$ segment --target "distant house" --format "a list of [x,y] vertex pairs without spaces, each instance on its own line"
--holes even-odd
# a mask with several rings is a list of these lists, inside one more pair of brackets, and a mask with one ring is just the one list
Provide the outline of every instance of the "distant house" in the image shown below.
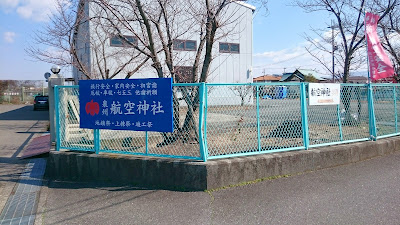
[[368,78],[363,76],[349,76],[347,82],[348,83],[356,83],[363,84],[368,83]]
[[298,69],[297,69],[292,73],[284,73],[282,76],[280,80],[280,82],[304,82],[305,80],[305,76],[312,76],[319,82],[324,82],[328,80],[316,72],[312,70]]
[[259,77],[253,78],[253,82],[255,83],[260,82],[279,82],[282,77],[283,76],[273,75],[263,75],[265,76],[261,76]]
[[375,81],[375,83],[399,83],[397,82],[395,77],[388,77],[386,78],[380,79]]
[[291,73],[283,73],[282,78],[281,76],[280,82],[304,82],[304,75],[300,73],[296,70],[295,72]]

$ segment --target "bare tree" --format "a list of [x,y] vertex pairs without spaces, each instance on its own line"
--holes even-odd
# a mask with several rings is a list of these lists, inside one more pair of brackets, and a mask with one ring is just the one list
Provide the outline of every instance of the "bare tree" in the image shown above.
[[[307,12],[325,11],[333,17],[336,25],[334,27],[337,32],[337,38],[334,34],[331,39],[325,37],[322,42],[316,41],[309,36],[307,38],[318,51],[314,51],[308,50],[326,69],[332,73],[326,61],[320,55],[321,52],[332,53],[331,45],[326,42],[333,43],[338,40],[338,52],[334,56],[336,61],[342,70],[340,76],[344,84],[347,83],[351,70],[356,69],[365,64],[367,60],[364,52],[360,51],[365,46],[364,21],[364,15],[365,11],[370,11],[380,15],[379,23],[394,7],[399,0],[359,0],[355,1],[341,0],[332,1],[330,0],[295,0],[296,4]],[[351,87],[345,86],[342,91],[343,97],[343,102],[345,113],[344,125],[359,125],[359,120],[351,116],[351,96],[356,94],[359,99],[358,91]],[[319,30],[313,29],[320,37],[324,37],[323,33]],[[361,112],[361,104],[358,104],[356,111]]]
[[396,82],[400,82],[400,75],[399,77],[400,71],[400,47],[399,40],[400,42],[399,36],[400,34],[398,33],[395,34],[390,32],[390,30],[385,29],[387,28],[382,28],[383,38],[382,44],[386,51],[390,54],[395,73],[394,80],[395,78]]
[[[140,51],[132,51],[132,49],[137,47],[126,39],[122,40],[124,45],[132,48],[114,48],[109,51],[110,38],[116,35],[107,22],[103,17],[107,17],[103,11],[94,11],[89,14],[86,4],[90,1],[78,0],[65,1],[61,0],[57,0],[57,10],[51,18],[49,23],[40,31],[35,32],[35,44],[30,46],[25,50],[33,59],[62,66],[70,66],[81,73],[85,79],[111,79],[124,72],[128,78],[145,64],[148,59],[141,54]],[[91,30],[89,32],[89,22],[91,26]]]
[[[141,53],[151,59],[151,65],[155,70],[158,77],[171,77],[173,81],[184,80],[195,83],[200,82],[206,82],[208,78],[212,61],[214,45],[217,40],[232,34],[236,20],[243,18],[235,14],[238,10],[227,10],[229,6],[240,8],[236,1],[228,0],[205,0],[197,1],[175,0],[159,0],[155,1],[139,0],[122,0],[118,1],[100,0],[92,0],[95,5],[105,11],[107,15],[113,15],[109,19],[112,23],[116,32],[121,35],[124,30],[138,38],[138,46],[143,46]],[[168,137],[165,135],[164,141],[161,145],[173,142],[179,138],[186,135],[190,132],[196,132],[194,117],[198,108],[199,96],[198,86],[190,89],[186,87],[176,87],[174,91],[174,124],[176,132]],[[190,57],[183,57],[174,50],[176,40],[189,38],[199,41],[197,47]],[[188,109],[183,122],[180,124],[179,99],[183,100]],[[189,69],[190,73],[185,73],[187,79],[178,79],[180,74],[176,71],[183,65]],[[265,3],[267,1],[257,1]]]
[[395,74],[394,79],[398,82],[400,82],[400,25],[400,4],[396,4],[390,12],[389,12],[387,17],[382,20],[379,26],[381,32],[382,40],[382,44],[386,51],[390,54],[395,71],[396,75]]
[[[336,25],[334,27],[337,32],[337,37],[328,38],[324,38],[322,42],[316,41],[309,36],[307,38],[317,51],[308,50],[326,69],[332,73],[326,61],[320,55],[321,52],[332,53],[331,45],[327,45],[326,42],[333,43],[338,40],[338,50],[334,57],[337,62],[342,69],[340,77],[343,83],[347,83],[351,70],[366,64],[366,58],[364,52],[359,50],[365,46],[364,21],[364,15],[365,11],[371,11],[380,15],[379,23],[394,7],[399,0],[359,0],[355,1],[341,0],[295,0],[296,4],[307,12],[325,11],[333,17]],[[355,94],[359,97],[357,94],[358,92],[351,87],[345,86],[342,91],[345,116],[344,125],[358,125],[360,121],[351,116],[351,96]],[[324,37],[323,33],[319,30],[313,29],[320,37]],[[358,104],[357,112],[361,112],[361,104]],[[375,7],[379,3],[380,7]]]
[[5,92],[8,88],[8,81],[6,80],[0,80],[0,103],[2,103],[4,99],[4,94]]
[[[71,65],[89,78],[111,79],[120,73],[126,73],[128,78],[141,68],[147,68],[149,63],[158,77],[170,77],[177,82],[176,71],[179,66],[191,66],[191,71],[189,81],[194,83],[199,82],[206,82],[210,73],[210,67],[214,57],[213,48],[216,41],[231,34],[235,28],[234,24],[243,17],[235,15],[243,1],[235,0],[153,0],[98,0],[84,1],[74,0],[75,5],[63,5],[61,0],[58,13],[44,33],[38,34],[38,43],[50,43],[50,46],[69,53],[72,57],[72,61],[67,58],[56,58],[48,52],[44,52],[39,49],[30,49],[30,54],[40,60],[46,60],[64,65]],[[199,95],[198,87],[188,88],[174,88],[174,124],[176,132],[168,136],[164,133],[165,141],[161,145],[175,141],[185,133],[196,132],[194,117],[195,113],[198,109]],[[196,50],[190,56],[182,57],[174,51],[174,41],[188,38],[195,38],[198,42]],[[110,52],[107,47],[111,36],[120,38],[129,48],[116,49]],[[81,59],[79,51],[87,46],[77,46],[77,43],[87,43],[91,48],[93,58],[89,60]],[[183,123],[180,124],[179,99],[183,100],[188,109]],[[267,0],[254,0],[255,3],[265,6]],[[126,39],[127,34],[135,38],[137,42],[133,43]],[[120,62],[117,67],[110,65],[116,62]],[[60,26],[64,32],[57,32]],[[234,10],[227,10],[232,6]]]
[[18,97],[18,101],[16,101],[16,96],[12,96],[11,97],[10,92],[19,92],[20,89],[21,91],[21,86],[19,85],[19,81],[15,80],[0,80],[0,103],[3,103],[4,100],[5,102],[4,95],[7,92],[9,102],[19,102],[19,95]]
[[[227,30],[218,34],[217,30],[226,25],[232,15],[227,15],[226,7],[242,0],[209,0],[195,1],[173,0],[158,0],[154,1],[142,0],[72,0],[68,1],[57,0],[57,12],[51,17],[50,21],[44,29],[36,33],[35,38],[36,42],[25,50],[33,59],[63,66],[71,66],[79,71],[88,79],[111,79],[121,73],[127,74],[126,79],[131,76],[151,60],[151,65],[157,72],[158,77],[174,77],[176,64],[173,49],[173,41],[187,34],[194,26],[199,42],[195,57],[191,60],[193,65],[192,82],[206,82],[212,58],[212,51],[215,40],[227,34]],[[111,51],[106,51],[112,36],[119,36],[125,45],[132,48],[115,48]],[[138,39],[138,43],[132,43],[124,37],[128,33]],[[266,7],[267,0],[254,0],[251,2]],[[91,58],[81,58],[89,54]]]
[[234,86],[230,87],[231,91],[237,96],[241,99],[241,106],[244,106],[244,104],[250,102],[251,96],[253,95],[251,95],[253,91],[253,87],[249,85],[241,85],[237,86]]
[[[228,25],[236,22],[233,16],[236,12],[235,9],[228,14],[227,7],[242,1],[222,0],[204,0],[200,1],[166,0],[149,1],[143,0],[121,0],[117,1],[101,0],[92,0],[91,2],[105,11],[107,15],[112,15],[109,20],[113,22],[114,30],[121,35],[123,30],[133,34],[139,41],[139,45],[145,47],[141,53],[146,55],[152,60],[152,66],[156,71],[158,77],[171,77],[175,80],[176,66],[183,62],[192,64],[191,82],[206,82],[213,57],[213,49],[215,41],[232,33],[233,28],[227,29]],[[182,37],[193,37],[199,41],[194,57],[187,59],[177,58],[177,54],[174,53],[174,41]],[[256,0],[255,2],[266,4],[266,0]]]
[[[364,45],[365,40],[364,31],[364,15],[365,11],[372,11],[380,14],[380,20],[382,20],[393,8],[397,3],[397,0],[359,0],[355,1],[341,0],[332,1],[330,0],[295,0],[296,4],[307,12],[325,11],[331,15],[334,19],[335,23],[334,27],[335,31],[333,38],[324,34],[324,29],[312,29],[321,38],[320,40],[316,40],[310,36],[306,36],[306,39],[310,41],[312,47],[306,50],[332,74],[332,71],[328,61],[321,57],[321,53],[332,53],[331,43],[338,42],[334,57],[341,70],[336,76],[342,79],[343,83],[347,83],[351,70],[356,69],[366,63],[365,53],[359,51]],[[382,7],[378,9],[374,6],[379,2]]]

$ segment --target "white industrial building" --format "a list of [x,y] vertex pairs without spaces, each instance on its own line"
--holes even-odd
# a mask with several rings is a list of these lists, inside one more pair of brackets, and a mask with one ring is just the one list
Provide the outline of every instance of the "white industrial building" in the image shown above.
[[[224,15],[228,15],[227,23],[216,31],[218,37],[213,46],[213,58],[206,83],[253,83],[252,70],[252,43],[253,37],[252,26],[253,14],[255,7],[241,1],[234,1],[226,6]],[[94,51],[97,42],[103,41],[106,54],[110,55],[107,59],[107,66],[111,73],[120,65],[130,58],[135,49],[122,45],[122,39],[99,32],[97,25],[90,21],[81,24],[75,33],[74,39],[77,51],[77,56],[85,65],[86,69],[93,74],[97,74],[94,79],[102,79],[102,76],[96,71],[96,67],[100,65],[98,53]],[[195,26],[188,28],[183,28],[189,31],[175,39],[173,47],[174,51],[174,60],[177,71],[188,71],[193,63],[199,42],[198,28]],[[130,78],[153,78],[157,77],[156,71],[151,65],[151,60],[147,60],[149,61],[139,70],[134,73]],[[86,0],[82,0],[79,12],[83,13],[89,18],[93,17],[96,12],[92,7],[90,1]],[[129,69],[139,63],[139,60],[120,72],[112,79],[124,79]],[[75,68],[73,68],[73,76],[77,84],[82,79],[87,79]],[[122,31],[123,34],[130,42],[140,44],[133,34]],[[222,98],[232,98],[233,96],[227,91],[218,90],[218,95]],[[168,69],[165,65],[163,71],[166,77],[168,77]],[[163,54],[160,53],[160,61],[163,62]],[[189,82],[181,78],[179,82]],[[218,35],[225,31],[226,35]],[[103,38],[99,38],[99,33]]]

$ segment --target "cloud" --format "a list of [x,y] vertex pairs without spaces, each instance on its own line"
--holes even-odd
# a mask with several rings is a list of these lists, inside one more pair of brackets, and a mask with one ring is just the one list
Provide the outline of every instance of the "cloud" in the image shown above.
[[24,5],[23,3],[16,9],[18,14],[22,17],[26,19],[33,19],[33,20],[42,22],[43,21],[47,21],[52,14],[53,10],[54,12],[56,8],[56,1],[54,0],[27,0]]
[[16,35],[16,33],[12,32],[4,32],[4,33],[3,37],[6,42],[9,43],[13,43]]
[[268,59],[271,61],[271,64],[278,64],[282,62],[300,57],[302,57],[307,53],[304,47],[302,46],[300,47],[301,46],[289,49],[285,49],[277,51],[271,51],[262,53],[258,53],[254,54],[254,57]]
[[[260,53],[255,53],[253,56],[253,77],[257,77],[266,74],[281,74],[284,72],[293,72],[294,70],[299,68],[304,69],[310,69],[317,70],[322,75],[326,72],[324,68],[308,53],[305,47],[309,45],[306,43],[299,43],[297,47],[292,48],[288,48],[276,51],[271,51]],[[329,59],[329,56],[325,58]]]
[[0,0],[0,7],[5,10],[10,11],[10,10],[14,11],[21,17],[25,19],[33,20],[39,22],[48,21],[49,18],[56,9],[57,1],[55,0]]
[[288,48],[276,51],[271,51],[260,53],[255,53],[253,56],[253,70],[261,69],[264,73],[264,69],[267,74],[275,73],[282,73],[285,67],[290,70],[294,69],[303,65],[316,64],[312,61],[312,57],[308,53],[305,48],[305,44],[300,44],[296,47],[292,48]]
[[3,8],[7,9],[8,8],[14,8],[18,5],[19,1],[17,0],[1,0],[0,3],[0,7]]

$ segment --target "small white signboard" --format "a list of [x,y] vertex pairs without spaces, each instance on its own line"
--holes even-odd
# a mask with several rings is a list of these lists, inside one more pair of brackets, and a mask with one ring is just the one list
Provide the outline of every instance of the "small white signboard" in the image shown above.
[[340,84],[330,83],[310,83],[309,86],[309,105],[335,105],[340,104]]

